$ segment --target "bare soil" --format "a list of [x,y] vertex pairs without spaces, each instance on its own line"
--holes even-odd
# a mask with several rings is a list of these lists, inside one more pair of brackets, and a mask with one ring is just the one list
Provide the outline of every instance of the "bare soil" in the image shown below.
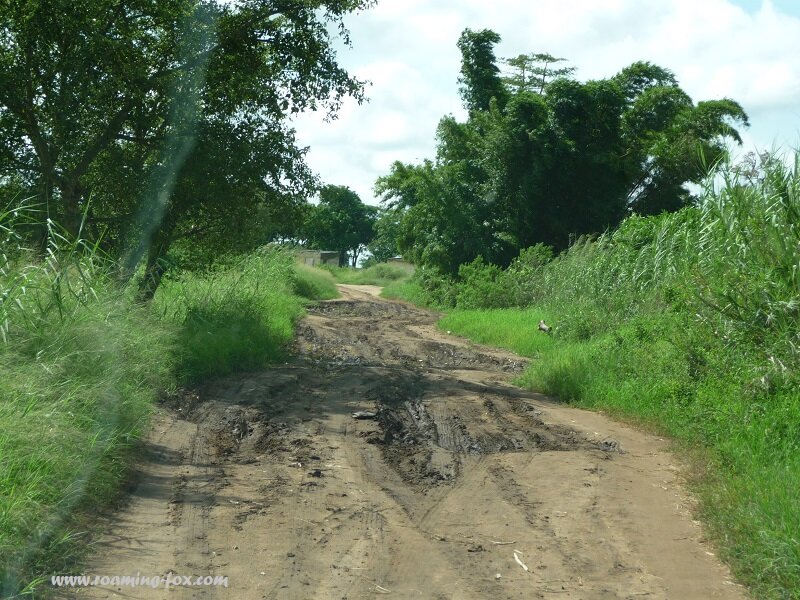
[[313,306],[298,327],[292,361],[263,371],[220,379],[176,397],[156,417],[137,486],[124,510],[103,519],[87,575],[227,575],[230,587],[88,587],[63,597],[124,598],[356,599],[377,597],[440,599],[741,599],[746,597],[705,541],[700,524],[692,520],[693,505],[665,441],[589,412],[565,407],[508,383],[524,368],[525,359],[438,332],[435,313],[377,298],[378,287],[341,285],[342,299]]

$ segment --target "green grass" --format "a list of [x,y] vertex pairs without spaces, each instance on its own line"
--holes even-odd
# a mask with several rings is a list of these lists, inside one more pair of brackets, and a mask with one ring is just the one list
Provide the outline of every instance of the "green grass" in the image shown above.
[[47,592],[50,574],[78,573],[93,515],[116,502],[129,475],[129,468],[158,397],[175,386],[234,371],[257,368],[283,356],[305,301],[327,297],[336,292],[331,277],[296,269],[291,255],[270,251],[252,255],[200,274],[185,273],[175,279],[166,279],[150,306],[133,304],[134,287],[120,289],[112,276],[113,265],[93,250],[66,243],[53,245],[50,259],[43,261],[17,248],[12,225],[0,218],[0,231],[12,241],[0,249],[0,387],[0,597],[37,596]]
[[[722,171],[723,185],[709,183],[700,205],[657,217],[627,219],[619,228],[592,241],[582,239],[554,260],[542,260],[542,251],[529,252],[504,273],[477,261],[462,270],[460,281],[426,273],[403,286],[396,294],[423,304],[456,307],[438,326],[481,342],[506,347],[535,359],[517,383],[582,407],[596,409],[675,439],[676,447],[694,466],[691,483],[701,501],[700,512],[713,539],[741,582],[750,586],[754,597],[779,600],[800,599],[800,367],[800,272],[797,267],[800,235],[800,171],[786,168],[782,161],[766,161],[758,177],[746,180],[733,169]],[[482,302],[493,305],[503,297],[520,308],[464,310]],[[546,340],[534,327],[540,316],[556,329]]]
[[413,279],[408,281],[396,281],[384,286],[380,296],[389,299],[395,299],[413,303],[422,306],[436,308],[437,306],[431,302],[424,289]]
[[333,275],[337,283],[364,285],[386,286],[398,283],[408,279],[413,273],[413,268],[385,263],[380,263],[364,269],[356,269],[345,267],[331,267],[327,266],[323,268]]
[[[154,300],[154,308],[178,328],[179,347],[176,371],[180,381],[190,382],[216,375],[254,369],[283,357],[284,348],[292,340],[294,322],[302,313],[301,301],[294,293],[298,281],[307,281],[296,276],[294,263],[289,255],[279,252],[268,252],[242,258],[232,264],[201,275],[186,273],[160,288]],[[317,289],[304,283],[300,286],[305,293],[316,293]]]
[[535,309],[491,309],[489,310],[458,310],[452,311],[438,322],[438,327],[445,331],[452,331],[483,344],[489,344],[510,350],[524,356],[537,357],[543,352],[549,351],[552,346],[552,337],[538,330],[539,319],[552,320],[551,314]]
[[92,511],[116,497],[119,484],[125,477],[133,444],[144,428],[158,390],[170,385],[171,330],[159,326],[141,310],[121,310],[112,299],[107,299],[78,314],[80,321],[53,328],[51,334],[31,341],[15,351],[7,350],[0,354],[0,450],[4,465],[0,475],[0,551],[4,568],[2,573],[3,598],[36,580],[41,574],[65,569],[81,555],[84,526],[80,515],[83,508]]
[[295,294],[310,301],[327,300],[337,298],[339,294],[336,288],[336,281],[333,275],[328,271],[297,263],[295,266],[295,275],[293,289]]

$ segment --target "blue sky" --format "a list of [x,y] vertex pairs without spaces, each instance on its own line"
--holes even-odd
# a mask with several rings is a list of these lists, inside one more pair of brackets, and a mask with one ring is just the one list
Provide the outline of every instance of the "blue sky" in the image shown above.
[[[785,14],[800,17],[800,0],[772,0],[772,4],[775,8],[777,10]],[[749,12],[754,13],[758,11],[762,6],[763,0],[733,0],[733,4],[740,6]]]
[[335,122],[325,122],[320,114],[303,115],[295,121],[300,144],[309,147],[308,162],[326,183],[351,186],[367,203],[376,203],[371,190],[377,177],[387,173],[392,161],[416,162],[435,156],[434,132],[439,119],[448,113],[463,119],[457,81],[461,58],[455,43],[464,27],[493,29],[503,37],[496,50],[500,58],[531,52],[549,52],[569,59],[580,80],[609,77],[636,60],[648,60],[674,71],[681,85],[695,101],[729,97],[741,103],[750,116],[752,127],[742,132],[745,144],[740,152],[778,147],[786,150],[800,146],[800,0],[522,0],[379,0],[377,7],[346,19],[354,47],[340,51],[340,62],[359,78],[370,80],[367,104],[346,103]]

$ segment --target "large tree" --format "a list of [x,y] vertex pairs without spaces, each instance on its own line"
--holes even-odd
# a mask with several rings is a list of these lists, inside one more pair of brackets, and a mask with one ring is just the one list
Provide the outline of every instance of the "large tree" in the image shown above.
[[76,236],[84,219],[84,235],[102,234],[117,253],[127,252],[128,273],[145,254],[152,268],[177,238],[237,232],[236,225],[258,209],[258,204],[275,201],[296,206],[296,196],[307,194],[313,183],[285,117],[308,108],[335,111],[346,94],[361,99],[362,85],[337,65],[330,38],[337,29],[348,40],[341,19],[346,13],[371,5],[373,0],[172,0],[119,2],[108,0],[87,0],[79,5],[65,0],[9,0],[0,14],[0,177],[15,173],[41,200],[41,223],[51,217]]

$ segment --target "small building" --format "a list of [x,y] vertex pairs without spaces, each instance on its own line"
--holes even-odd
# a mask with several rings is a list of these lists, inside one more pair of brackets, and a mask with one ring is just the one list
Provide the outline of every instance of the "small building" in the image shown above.
[[311,266],[320,266],[324,265],[333,266],[338,266],[340,253],[337,251],[301,250],[300,250],[297,253],[297,259],[302,263]]
[[388,264],[397,266],[401,267],[410,271],[414,271],[415,269],[414,265],[405,260],[404,260],[402,256],[397,256],[392,258],[386,259]]

